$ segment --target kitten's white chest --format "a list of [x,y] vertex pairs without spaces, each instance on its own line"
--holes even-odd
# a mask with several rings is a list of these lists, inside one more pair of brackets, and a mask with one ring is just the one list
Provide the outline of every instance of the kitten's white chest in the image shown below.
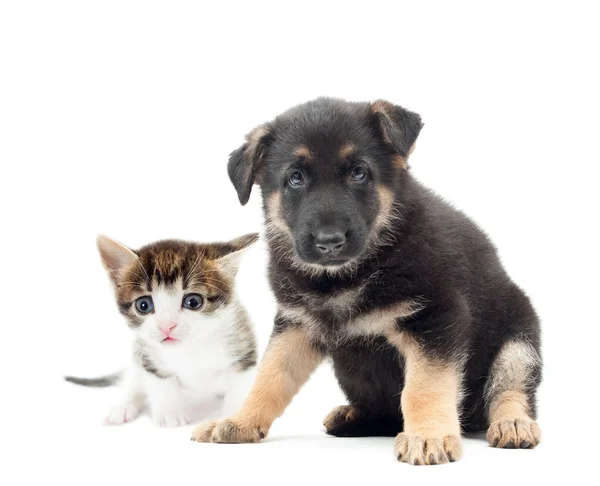
[[165,368],[175,376],[180,384],[183,393],[192,397],[199,397],[219,395],[225,392],[227,385],[227,376],[231,367],[231,359],[224,344],[219,342],[204,343],[200,346],[182,346],[178,349],[171,349],[163,353],[161,357]]

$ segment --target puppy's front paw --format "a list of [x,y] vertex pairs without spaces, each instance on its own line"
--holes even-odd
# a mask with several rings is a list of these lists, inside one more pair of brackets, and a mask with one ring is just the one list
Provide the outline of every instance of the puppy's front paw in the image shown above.
[[195,427],[192,433],[191,440],[197,442],[210,442],[213,430],[218,423],[218,421],[207,421],[201,423]]
[[401,433],[396,437],[395,444],[395,453],[398,461],[416,465],[428,465],[443,464],[456,461],[462,456],[462,447],[460,437],[456,435],[449,435],[442,438],[427,438],[416,435],[410,435],[405,433]]
[[175,427],[184,426],[190,423],[190,414],[186,411],[175,407],[173,408],[160,409],[152,412],[152,419],[155,425],[161,427]]
[[139,410],[135,405],[131,404],[124,404],[112,408],[104,420],[104,425],[120,425],[132,421],[138,416]]
[[489,426],[487,434],[487,440],[492,447],[513,449],[518,448],[524,449],[533,448],[539,444],[541,436],[541,432],[540,428],[536,422],[530,419],[506,419],[494,422]]
[[227,419],[222,421],[204,422],[197,426],[192,433],[192,440],[198,442],[229,443],[254,443],[258,442],[265,437],[267,431],[259,427],[246,427],[242,426],[231,419]]

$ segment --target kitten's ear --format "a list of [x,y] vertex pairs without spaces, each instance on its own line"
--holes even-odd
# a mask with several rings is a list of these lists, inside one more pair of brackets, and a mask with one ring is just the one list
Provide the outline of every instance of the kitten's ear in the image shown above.
[[399,106],[384,100],[379,100],[371,103],[371,111],[373,115],[381,137],[385,143],[389,144],[399,156],[398,161],[404,168],[408,168],[407,161],[408,157],[412,152],[416,140],[423,126],[420,115],[409,111]]
[[256,181],[257,175],[262,164],[268,147],[273,139],[272,128],[268,123],[257,127],[246,136],[246,143],[230,154],[228,164],[228,175],[237,192],[240,203],[244,205],[248,202],[253,185]]
[[225,272],[230,276],[234,276],[237,274],[242,256],[247,248],[253,244],[259,239],[259,235],[256,233],[252,233],[234,239],[224,245],[220,256],[214,260],[221,268]]
[[97,246],[104,266],[113,279],[119,270],[128,266],[138,258],[136,254],[130,249],[114,240],[100,234],[97,238]]

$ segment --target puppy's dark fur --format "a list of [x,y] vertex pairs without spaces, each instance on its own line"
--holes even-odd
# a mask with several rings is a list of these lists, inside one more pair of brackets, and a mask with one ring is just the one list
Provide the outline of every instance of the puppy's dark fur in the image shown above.
[[[472,221],[416,181],[408,170],[407,160],[422,126],[420,116],[387,102],[357,103],[321,98],[293,108],[252,132],[246,143],[231,155],[228,171],[242,204],[247,202],[254,183],[261,185],[270,251],[269,279],[280,309],[275,322],[274,337],[293,326],[303,329],[316,349],[332,358],[336,376],[351,405],[358,411],[356,420],[337,424],[327,431],[335,435],[393,435],[404,430],[399,396],[405,381],[404,359],[386,336],[393,331],[410,337],[422,352],[436,362],[451,363],[460,370],[463,391],[459,409],[463,431],[483,430],[489,426],[489,408],[495,394],[509,389],[516,380],[526,396],[530,417],[536,418],[535,392],[541,378],[539,322],[526,294],[507,276],[489,239]],[[534,355],[516,378],[506,367],[494,372],[494,364],[504,344],[523,343]],[[319,249],[318,242],[322,235],[337,235],[344,241],[331,250]],[[378,323],[390,320],[391,330]]]

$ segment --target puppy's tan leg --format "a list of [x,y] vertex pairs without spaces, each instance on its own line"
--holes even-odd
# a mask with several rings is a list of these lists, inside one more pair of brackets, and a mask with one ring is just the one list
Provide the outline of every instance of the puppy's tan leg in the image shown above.
[[530,344],[516,340],[505,343],[498,354],[492,367],[486,390],[486,397],[488,405],[488,416],[490,424],[487,434],[488,441],[493,447],[504,448],[532,448],[539,444],[541,436],[541,431],[538,425],[532,418],[527,390],[535,389],[534,376],[537,368],[541,367],[541,361],[537,352]]
[[302,386],[323,359],[323,355],[314,348],[303,331],[294,327],[272,336],[260,365],[254,385],[238,413],[228,419],[203,423],[196,427],[192,434],[192,440],[202,442],[235,443],[257,442],[266,436],[273,421],[280,416]]
[[398,349],[405,359],[405,384],[401,397],[401,406],[404,419],[404,431],[396,437],[395,452],[398,460],[416,465],[427,464],[440,464],[458,460],[462,454],[458,406],[461,378],[455,363],[443,363],[429,358],[411,338],[402,334],[397,334],[388,338]]

